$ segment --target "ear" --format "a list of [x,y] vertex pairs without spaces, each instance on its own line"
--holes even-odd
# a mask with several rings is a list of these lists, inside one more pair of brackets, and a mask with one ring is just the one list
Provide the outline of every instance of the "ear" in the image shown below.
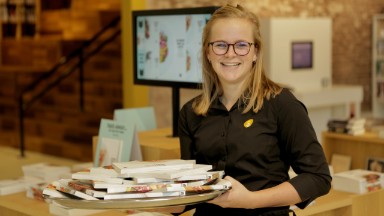
[[256,52],[253,56],[253,62],[256,62],[257,58]]

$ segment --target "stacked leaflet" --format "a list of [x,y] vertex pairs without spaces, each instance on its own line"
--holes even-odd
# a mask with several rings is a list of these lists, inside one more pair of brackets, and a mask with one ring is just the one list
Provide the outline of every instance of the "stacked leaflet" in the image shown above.
[[43,194],[49,197],[72,198],[91,200],[135,199],[146,198],[167,197],[184,196],[192,194],[209,192],[216,190],[227,190],[231,188],[230,182],[223,179],[224,171],[211,171],[212,165],[196,164],[195,160],[174,160],[142,161],[116,162],[109,166],[99,167],[93,167],[85,171],[73,173],[71,179],[61,179],[53,182],[43,190]]
[[351,118],[349,119],[333,119],[329,120],[327,124],[328,128],[328,131],[332,132],[348,134],[353,135],[360,135],[365,133],[366,131],[365,127],[366,119],[364,118]]

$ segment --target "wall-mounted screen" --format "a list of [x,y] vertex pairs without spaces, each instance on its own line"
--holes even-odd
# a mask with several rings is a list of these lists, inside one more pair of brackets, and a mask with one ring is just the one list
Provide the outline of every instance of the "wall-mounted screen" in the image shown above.
[[313,60],[313,43],[311,42],[292,42],[292,47],[291,45],[292,53],[292,69],[299,69],[312,68]]
[[196,87],[201,83],[202,79],[200,55],[202,31],[205,25],[216,8],[214,7],[203,7],[201,8],[186,8],[176,9],[154,10],[133,11],[132,16],[133,23],[134,71],[134,83],[137,84],[192,88]]

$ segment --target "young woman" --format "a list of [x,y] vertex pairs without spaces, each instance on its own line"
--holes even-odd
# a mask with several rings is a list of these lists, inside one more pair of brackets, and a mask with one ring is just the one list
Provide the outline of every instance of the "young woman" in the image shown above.
[[[195,215],[288,215],[290,204],[303,208],[318,197],[329,192],[331,185],[331,178],[328,166],[321,146],[317,139],[305,107],[291,92],[267,78],[263,68],[263,46],[261,38],[258,17],[241,6],[226,5],[217,10],[205,27],[202,40],[203,90],[202,94],[185,104],[180,112],[179,125],[179,133],[182,159],[195,159],[198,164],[212,164],[215,170],[225,170],[226,177],[232,184],[232,189],[211,201],[186,208],[196,208]],[[298,174],[290,180],[288,173],[290,166]]]

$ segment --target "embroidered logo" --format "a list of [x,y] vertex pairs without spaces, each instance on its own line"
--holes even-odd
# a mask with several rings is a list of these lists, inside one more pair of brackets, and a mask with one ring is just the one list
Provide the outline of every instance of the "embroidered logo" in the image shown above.
[[243,125],[244,125],[245,129],[246,128],[250,127],[253,123],[253,119],[248,119],[250,120],[245,121]]

